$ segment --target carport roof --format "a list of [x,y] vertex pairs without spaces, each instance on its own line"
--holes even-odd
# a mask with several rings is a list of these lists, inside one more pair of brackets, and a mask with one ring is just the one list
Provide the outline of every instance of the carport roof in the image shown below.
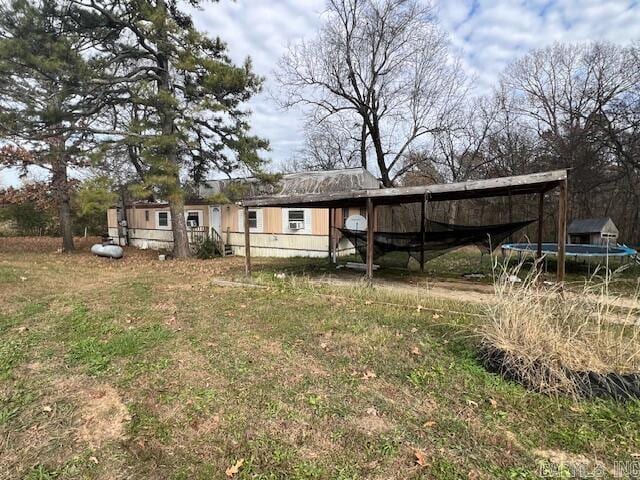
[[389,205],[420,202],[425,196],[431,201],[440,201],[541,193],[554,188],[567,179],[567,170],[563,169],[524,175],[470,181],[454,183],[380,189],[356,190],[300,195],[280,195],[247,199],[241,202],[243,206],[252,207],[333,208],[351,206],[364,206],[369,198],[375,205]]

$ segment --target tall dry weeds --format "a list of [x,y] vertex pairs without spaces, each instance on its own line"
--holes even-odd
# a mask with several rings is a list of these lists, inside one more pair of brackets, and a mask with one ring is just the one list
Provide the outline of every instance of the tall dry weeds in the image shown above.
[[542,284],[540,273],[533,267],[521,283],[512,282],[513,278],[522,272],[522,264],[510,270],[496,263],[495,288],[497,302],[486,307],[486,319],[479,328],[479,336],[485,361],[490,367],[536,391],[554,395],[568,395],[578,398],[589,394],[589,383],[610,380],[612,373],[620,381],[635,381],[633,374],[640,372],[640,326],[636,324],[639,314],[635,308],[621,309],[609,289],[609,284],[615,273],[605,272],[604,276],[594,275],[578,290],[564,289],[558,285]]

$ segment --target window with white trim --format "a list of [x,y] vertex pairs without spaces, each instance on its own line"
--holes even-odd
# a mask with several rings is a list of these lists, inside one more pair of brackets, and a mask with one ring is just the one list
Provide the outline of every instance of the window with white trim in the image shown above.
[[[262,209],[249,209],[248,213],[249,231],[255,233],[263,233],[263,213]],[[238,223],[239,231],[242,232],[244,231],[244,210],[239,208],[238,215]]]
[[292,208],[282,208],[282,233],[291,234],[312,234],[312,209]]
[[157,212],[156,213],[156,225],[158,229],[169,229],[171,228],[170,223],[170,212],[166,211],[159,211]]
[[349,216],[349,208],[345,207],[342,208],[343,223],[342,227],[346,227],[346,222]]
[[249,228],[252,229],[256,229],[258,225],[258,218],[257,211],[253,210],[249,210],[248,214],[248,218]]
[[292,209],[288,211],[288,228],[292,230],[303,230],[305,227],[305,214],[304,210],[296,210]]
[[189,211],[187,212],[186,213],[186,220],[187,226],[192,227],[197,227],[201,226],[202,223],[201,218],[202,212],[200,211]]

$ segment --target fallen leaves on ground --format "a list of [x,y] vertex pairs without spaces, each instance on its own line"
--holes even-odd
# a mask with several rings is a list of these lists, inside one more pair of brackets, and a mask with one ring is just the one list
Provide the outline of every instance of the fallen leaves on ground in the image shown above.
[[426,459],[426,454],[422,451],[418,449],[414,449],[415,463],[421,467],[426,467],[429,465]]
[[225,470],[226,475],[230,478],[237,474],[244,463],[244,459],[239,459],[235,464],[229,467]]
[[368,370],[363,374],[362,379],[366,380],[374,378],[376,378],[376,373],[371,370]]

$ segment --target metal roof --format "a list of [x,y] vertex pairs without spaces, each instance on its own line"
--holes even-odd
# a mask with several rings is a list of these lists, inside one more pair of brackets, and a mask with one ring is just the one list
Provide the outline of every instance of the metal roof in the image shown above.
[[575,234],[598,233],[603,231],[610,221],[613,227],[617,232],[617,229],[609,217],[604,218],[599,218],[577,219],[572,221],[568,228],[568,234]]
[[205,197],[219,193],[224,193],[231,184],[243,184],[248,188],[247,197],[252,198],[264,196],[286,196],[316,194],[373,189],[380,189],[380,182],[368,171],[362,167],[345,169],[322,171],[299,172],[282,175],[279,181],[273,185],[262,182],[255,178],[211,180],[206,181],[199,189],[200,196]]
[[387,205],[420,202],[426,195],[430,201],[458,200],[463,199],[540,193],[548,191],[567,179],[567,170],[558,170],[524,175],[463,182],[447,184],[378,189],[356,190],[348,190],[335,192],[299,195],[275,195],[267,197],[250,198],[241,202],[243,206],[252,207],[296,207],[319,208],[351,206],[363,206],[369,198],[377,205]]

